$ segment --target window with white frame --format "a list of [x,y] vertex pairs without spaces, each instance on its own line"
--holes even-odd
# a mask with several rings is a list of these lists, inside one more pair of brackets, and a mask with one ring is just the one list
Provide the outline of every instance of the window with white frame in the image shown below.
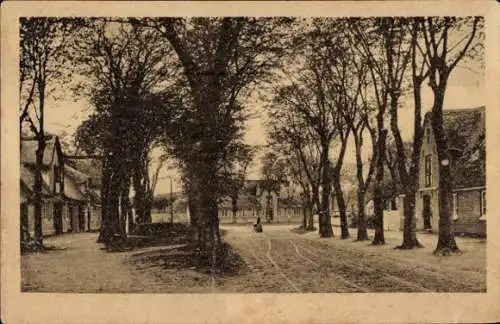
[[431,162],[432,154],[431,156],[430,154],[425,156],[425,185],[426,187],[430,187],[431,185]]

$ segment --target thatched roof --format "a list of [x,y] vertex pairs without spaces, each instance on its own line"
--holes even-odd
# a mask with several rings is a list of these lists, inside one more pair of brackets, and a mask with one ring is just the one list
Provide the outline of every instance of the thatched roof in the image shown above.
[[65,166],[64,171],[65,175],[64,178],[64,195],[69,199],[82,201],[87,200],[86,194],[81,190],[79,186],[83,183],[85,183],[85,175],[74,169],[68,166]]
[[[35,172],[32,167],[21,164],[20,169],[21,196],[24,196],[24,199],[28,199],[33,194],[34,186]],[[46,196],[50,196],[52,193],[49,184],[42,178],[42,195]]]
[[[38,141],[31,137],[22,137],[20,143],[20,153],[21,163],[27,165],[35,165],[36,161],[36,151],[38,147]],[[62,158],[62,154],[57,136],[49,135],[46,138],[46,144],[44,152],[43,161],[43,166],[49,166],[53,161],[57,153]]]

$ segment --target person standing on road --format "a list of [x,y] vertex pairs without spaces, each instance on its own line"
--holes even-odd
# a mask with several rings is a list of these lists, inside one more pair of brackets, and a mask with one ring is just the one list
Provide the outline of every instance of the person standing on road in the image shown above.
[[257,220],[256,224],[254,224],[254,230],[255,232],[259,232],[259,233],[263,231],[262,225],[260,217],[258,217]]

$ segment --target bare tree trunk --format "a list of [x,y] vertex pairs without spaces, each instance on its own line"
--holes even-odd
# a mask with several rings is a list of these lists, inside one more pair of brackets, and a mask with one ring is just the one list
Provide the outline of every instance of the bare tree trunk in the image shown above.
[[140,171],[136,169],[133,173],[133,182],[135,194],[134,200],[135,210],[136,208],[137,219],[138,223],[147,223],[145,215],[145,208],[144,204],[145,194],[145,189],[141,182],[142,177]]
[[363,179],[363,164],[361,154],[361,145],[359,136],[356,130],[353,130],[354,136],[356,152],[356,156],[357,176],[358,180],[357,199],[358,212],[357,223],[357,241],[361,241],[368,240],[367,227],[366,229],[365,200],[365,182]]
[[358,188],[357,195],[358,212],[357,231],[357,241],[361,241],[368,240],[367,228],[366,227],[365,206],[365,193],[364,188]]
[[308,214],[308,222],[307,229],[312,231],[313,229],[314,231],[314,217],[313,208],[312,206],[307,210]]
[[210,259],[210,263],[213,267],[217,266],[219,262],[218,257],[218,252],[220,248],[220,238],[218,212],[217,199],[217,185],[214,178],[216,168],[215,163],[211,161],[207,161],[204,168],[193,174],[190,184],[193,185],[190,189],[195,189],[194,193],[197,197],[194,199],[196,211],[196,219],[198,234],[199,261],[203,264],[207,261],[208,256]]
[[152,223],[151,214],[152,202],[153,198],[150,192],[147,184],[149,179],[149,175],[146,158],[148,154],[143,154],[140,156],[135,157],[132,163],[135,169],[133,173],[133,182],[135,194],[134,201],[138,222],[148,224]]
[[42,218],[42,196],[43,180],[42,176],[43,162],[43,158],[45,147],[45,138],[42,132],[41,138],[39,135],[38,142],[38,147],[36,151],[35,177],[34,184],[34,227],[35,233],[34,237],[36,246],[43,249],[43,241]]
[[421,120],[421,84],[423,79],[414,76],[414,99],[415,103],[414,122],[414,141],[413,145],[410,169],[407,179],[405,194],[404,206],[402,206],[404,212],[403,243],[396,248],[405,249],[420,248],[424,246],[418,241],[416,233],[416,197],[418,190],[418,184],[420,172],[419,164],[420,162],[420,156],[423,138]]
[[418,241],[416,233],[416,219],[415,215],[416,211],[416,190],[412,188],[408,188],[407,193],[405,196],[404,207],[403,205],[405,218],[404,217],[403,240],[403,244],[396,248],[405,249],[410,249],[423,247],[423,245]]
[[109,193],[111,177],[110,161],[108,156],[105,157],[103,161],[102,172],[102,192],[101,199],[102,203],[101,212],[101,224],[100,233],[97,242],[107,244],[107,243],[112,235],[110,221],[111,217],[110,215],[111,211],[109,203]]
[[304,229],[308,228],[307,227],[308,216],[307,209],[307,205],[304,201],[304,205],[302,209],[303,215],[302,223],[301,227]]
[[221,242],[220,238],[219,223],[218,213],[217,202],[216,196],[211,195],[208,202],[210,222],[212,255],[211,261],[212,271],[216,268],[221,265],[219,257],[220,255]]
[[189,189],[188,192],[188,207],[190,218],[190,225],[194,228],[196,228],[198,223],[198,217],[196,205],[195,196]]
[[433,105],[431,122],[437,145],[439,169],[439,191],[438,195],[439,203],[439,235],[437,247],[434,253],[438,255],[448,255],[452,253],[460,252],[454,237],[451,212],[452,200],[452,188],[450,166],[451,168],[451,159],[448,153],[448,147],[443,128],[443,121],[442,110],[444,99],[444,90],[447,85],[443,85],[435,91],[434,105]]
[[[313,190],[312,199],[311,212],[310,216],[308,229],[313,230],[314,230],[314,220],[315,210],[318,211],[320,205],[319,196],[319,188],[316,186],[314,186],[312,192]],[[319,226],[321,226],[320,219],[318,219]]]
[[43,249],[42,208],[42,203],[43,180],[42,176],[43,168],[43,160],[46,142],[44,127],[44,121],[45,115],[44,111],[45,97],[45,79],[40,79],[38,84],[39,102],[39,130],[37,136],[37,142],[38,146],[36,152],[34,190],[34,203],[35,207],[34,216],[35,244],[38,248]]
[[322,204],[320,216],[320,237],[332,237],[334,236],[332,228],[331,219],[330,208],[331,186],[331,167],[330,162],[328,156],[329,151],[328,148],[329,142],[324,142],[322,146],[323,154],[323,165],[322,188],[322,199],[321,204]]
[[410,171],[407,176],[407,180],[404,184],[406,188],[405,193],[405,199],[403,208],[404,212],[403,243],[396,248],[405,249],[412,249],[424,246],[418,241],[416,233],[416,197],[418,190],[418,184],[420,172],[419,164],[420,162],[420,156],[423,138],[421,120],[421,84],[423,79],[414,75],[413,80],[414,99],[415,103],[414,122],[414,136],[411,160]]
[[[120,230],[123,236],[126,236],[126,232],[127,222],[130,222],[130,219],[127,220],[127,216],[128,216],[131,209],[131,205],[129,197],[130,185],[130,176],[124,176],[121,184],[120,197],[121,212],[120,219]],[[131,227],[128,228],[131,229]]]
[[374,206],[375,234],[374,238],[372,242],[373,245],[381,245],[385,244],[384,232],[383,223],[383,216],[384,206],[382,194],[382,188],[384,173],[384,166],[385,152],[387,131],[384,130],[380,132],[380,134],[377,145],[378,147],[378,151],[376,165],[376,178],[374,192]]
[[120,182],[121,184],[122,175],[119,171],[119,167],[116,162],[116,155],[107,158],[110,159],[105,162],[105,166],[103,168],[103,198],[101,231],[98,239],[98,243],[103,243],[107,246],[115,235],[123,236],[124,234],[120,225],[121,222],[119,216],[118,208],[119,204],[119,198],[121,191]]
[[314,230],[313,215],[313,203],[311,198],[307,192],[307,196],[304,200],[303,216],[303,220],[302,227],[307,230]]
[[152,194],[148,194],[146,201],[145,199],[143,215],[145,223],[151,224],[152,223],[152,219],[151,210],[153,205],[153,201],[154,197],[152,197]]
[[29,232],[28,213],[28,204],[26,203],[21,203],[20,210],[21,219],[20,228],[20,237],[21,243],[25,243],[29,241],[30,236]]
[[238,197],[237,195],[233,195],[231,196],[232,208],[232,223],[235,224],[236,222],[236,214],[238,210]]
[[346,206],[343,192],[342,187],[340,181],[340,177],[339,172],[336,171],[333,179],[333,183],[335,191],[335,195],[337,203],[339,209],[341,225],[341,239],[345,239],[349,237],[348,224],[347,219]]

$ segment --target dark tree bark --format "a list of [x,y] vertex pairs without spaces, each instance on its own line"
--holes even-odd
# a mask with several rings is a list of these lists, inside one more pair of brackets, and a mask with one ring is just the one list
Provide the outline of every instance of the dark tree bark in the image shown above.
[[302,209],[303,214],[302,223],[301,227],[304,229],[308,228],[307,227],[308,217],[308,208],[306,204],[304,202],[304,205]]
[[[133,225],[128,229],[132,231],[134,222],[128,216],[130,215],[131,207],[131,203],[129,198],[130,184],[130,175],[125,175],[121,184],[120,197],[120,212],[121,210],[120,217],[120,232],[126,235],[126,231],[127,223],[128,221],[128,225]],[[124,173],[127,174],[126,170]]]
[[383,197],[382,188],[384,172],[384,161],[386,142],[387,131],[385,130],[380,133],[377,145],[378,146],[378,150],[376,166],[376,177],[373,200],[374,202],[374,209],[375,215],[374,220],[375,230],[375,234],[374,238],[372,242],[373,245],[381,245],[385,244],[384,232],[383,223]]
[[109,183],[111,176],[111,170],[109,164],[109,157],[105,156],[103,160],[102,171],[102,176],[101,200],[102,204],[101,209],[101,220],[100,231],[99,236],[97,242],[106,244],[111,236],[110,229],[110,208],[108,204],[109,188]]
[[308,215],[308,219],[307,230],[314,230],[314,218],[313,205],[311,204],[309,208],[307,210]]
[[[341,143],[340,152],[337,158],[336,166],[332,170],[332,180],[335,192],[337,204],[339,209],[341,225],[341,239],[345,239],[349,237],[348,225],[345,201],[341,183],[341,171],[347,147],[347,142],[350,132],[348,126],[344,129],[340,126]],[[338,122],[339,124],[342,122]],[[341,114],[338,115],[341,116]]]
[[330,140],[324,140],[322,144],[322,157],[323,170],[322,179],[322,193],[320,219],[319,223],[320,237],[332,237],[334,236],[332,228],[331,219],[330,209],[331,185],[332,180],[331,173],[331,163],[328,156],[329,152],[329,148]]
[[357,195],[358,212],[357,237],[356,241],[361,241],[368,240],[367,228],[366,226],[365,205],[365,193],[364,188],[358,188]]
[[[357,241],[361,241],[368,240],[366,221],[365,201],[366,189],[368,188],[371,181],[375,163],[373,160],[370,163],[368,174],[365,181],[363,174],[363,164],[361,154],[361,146],[363,126],[360,124],[360,129],[355,129],[353,130],[355,146],[356,164],[356,173],[358,181],[357,198],[358,213],[357,224]],[[372,143],[372,150],[376,153],[376,143]],[[372,141],[374,141],[373,132],[369,132],[372,134]],[[376,154],[371,158],[376,160]]]
[[106,156],[103,164],[102,193],[102,218],[100,234],[98,239],[98,243],[102,243],[107,246],[112,240],[114,236],[124,237],[124,233],[122,229],[118,210],[122,176],[119,171],[120,167],[119,166],[120,161],[116,161],[116,154]]
[[[448,146],[443,127],[443,120],[442,109],[444,101],[444,90],[440,89],[446,89],[446,79],[440,81],[440,88],[434,92],[434,103],[432,113],[431,123],[436,140],[438,154],[439,172],[439,237],[437,246],[434,253],[441,255],[448,255],[460,251],[456,243],[453,230],[451,209],[452,203],[452,186],[450,169],[452,160],[448,153]],[[443,161],[448,160],[448,165]]]
[[[437,247],[433,254],[442,255],[448,255],[459,251],[454,236],[451,211],[452,201],[452,177],[450,169],[453,163],[452,158],[449,153],[447,140],[443,127],[443,107],[448,80],[451,73],[457,65],[466,55],[471,55],[470,51],[473,47],[473,41],[478,38],[478,30],[482,28],[482,22],[483,18],[479,17],[456,19],[449,17],[438,18],[434,17],[428,17],[419,21],[423,32],[426,51],[425,55],[429,66],[429,84],[433,92],[434,98],[432,109],[431,125],[436,142],[438,157],[439,181],[438,197],[439,201],[439,237]],[[456,29],[463,30],[462,22],[468,22],[473,24],[470,33],[457,44],[448,44],[451,39],[450,30]]]
[[337,203],[339,209],[341,225],[341,239],[345,239],[349,237],[348,224],[347,218],[346,207],[344,196],[342,188],[340,181],[340,176],[336,170],[336,174],[333,178],[333,183],[335,191],[335,195]]
[[26,203],[21,203],[20,210],[21,219],[20,230],[20,235],[21,243],[24,243],[29,241],[30,236],[29,232],[28,209],[28,204]]
[[38,147],[36,151],[35,180],[34,178],[34,224],[35,244],[40,248],[44,247],[43,246],[42,215],[42,203],[43,205],[42,197],[43,177],[42,179],[43,158],[45,147],[45,141],[43,133],[39,136],[38,143]]
[[[410,249],[424,247],[418,240],[416,233],[416,197],[418,190],[418,184],[420,172],[420,156],[423,138],[423,134],[421,112],[421,86],[425,78],[425,74],[418,73],[416,59],[416,50],[417,32],[414,28],[412,38],[412,75],[413,85],[414,107],[414,130],[412,154],[411,157],[410,172],[402,177],[400,175],[400,180],[405,188],[405,195],[404,204],[399,208],[403,208],[404,214],[403,237],[403,243],[396,248],[405,249]],[[398,157],[400,165],[404,160],[405,156],[398,152]],[[402,166],[400,166],[400,174],[401,170]]]
[[151,223],[151,219],[147,216],[146,195],[146,189],[143,183],[143,179],[142,172],[136,169],[133,174],[133,181],[135,194],[134,201],[134,205],[136,210],[138,223],[144,223],[148,224]]
[[236,214],[238,210],[238,195],[234,194],[231,195],[232,213],[232,223],[235,224],[236,222]]

